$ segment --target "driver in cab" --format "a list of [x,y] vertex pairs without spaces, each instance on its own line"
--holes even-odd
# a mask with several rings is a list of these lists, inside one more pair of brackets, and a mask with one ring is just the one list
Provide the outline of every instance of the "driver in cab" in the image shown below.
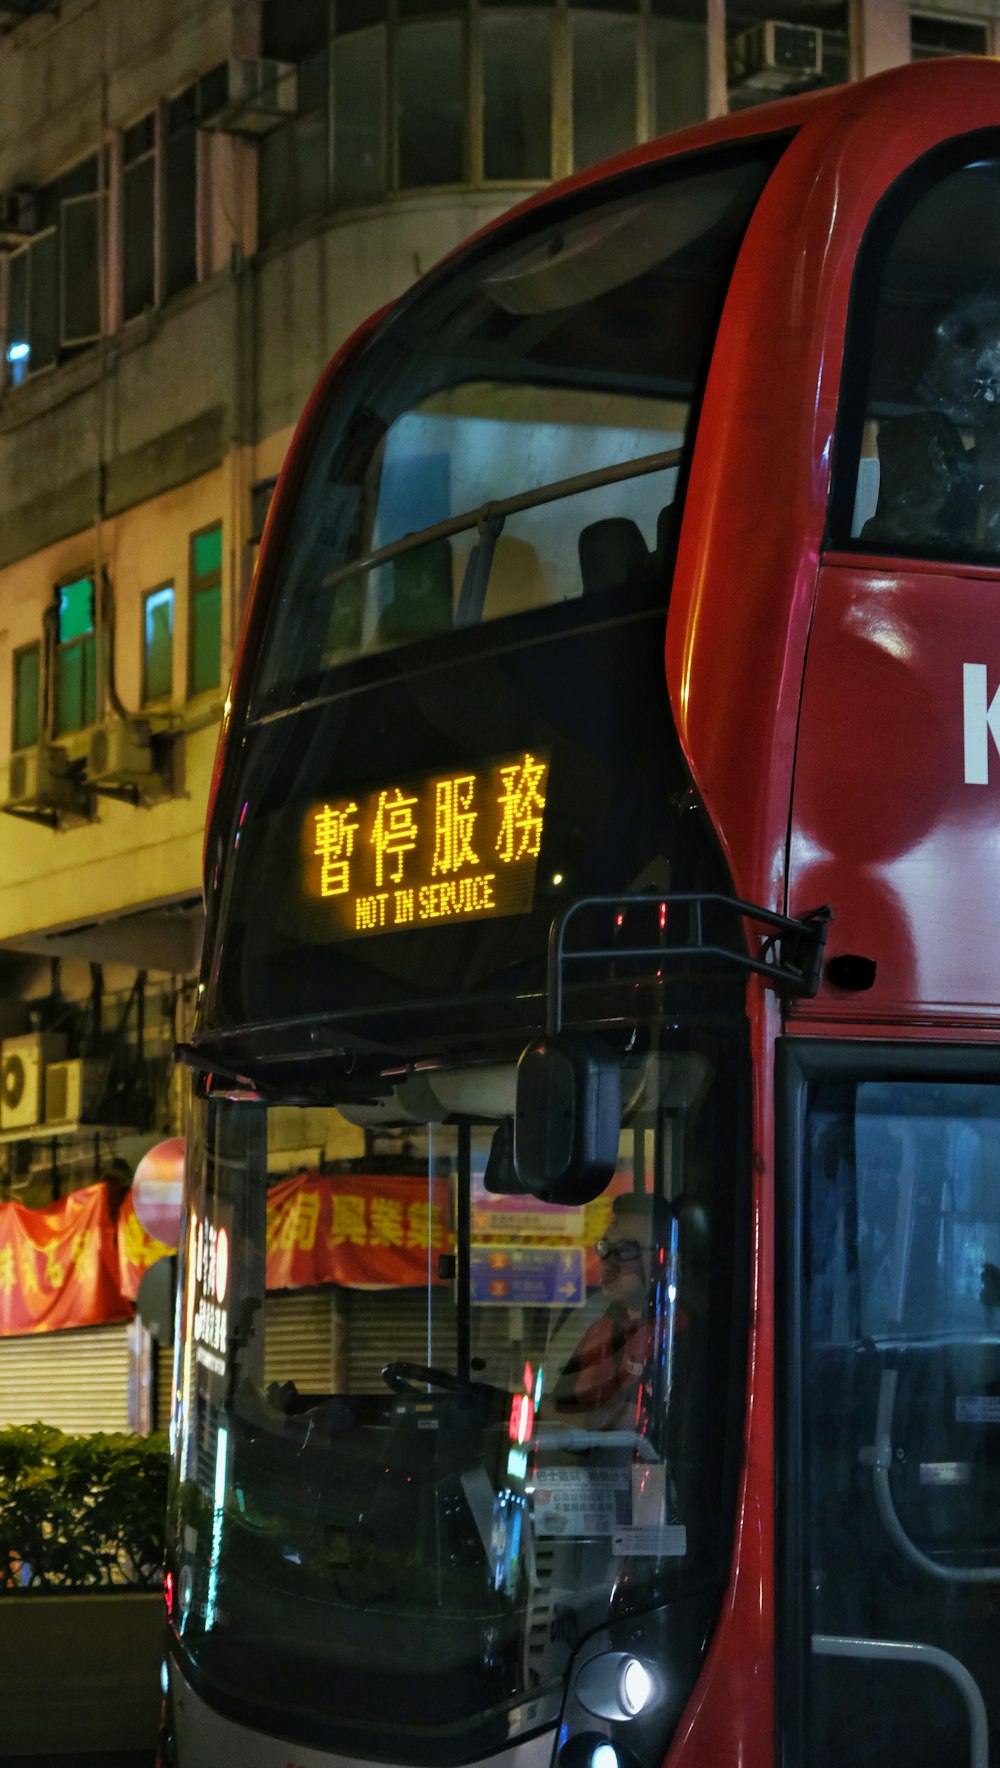
[[601,1293],[605,1310],[586,1330],[558,1380],[554,1396],[555,1410],[569,1421],[585,1422],[589,1429],[640,1429],[644,1380],[653,1356],[655,1331],[651,1311],[653,1283],[653,1248],[650,1199],[633,1193],[615,1198],[607,1231],[595,1248],[601,1263]]

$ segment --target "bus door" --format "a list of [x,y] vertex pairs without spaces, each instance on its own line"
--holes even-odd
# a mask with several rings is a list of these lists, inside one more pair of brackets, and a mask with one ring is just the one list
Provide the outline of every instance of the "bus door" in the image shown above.
[[785,1562],[781,1639],[786,1759],[825,1768],[848,1762],[885,1768],[904,1759],[910,1768],[985,1768],[1000,1746],[1000,1705],[995,1667],[1000,1646],[1000,1050],[940,1045],[911,1046],[803,1040],[785,1044],[787,1191],[784,1201],[787,1323],[782,1455]]

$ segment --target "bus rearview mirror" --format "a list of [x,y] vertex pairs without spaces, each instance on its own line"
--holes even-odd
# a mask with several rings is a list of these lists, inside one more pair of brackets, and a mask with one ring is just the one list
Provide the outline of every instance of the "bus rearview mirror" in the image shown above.
[[621,1122],[621,1079],[619,1062],[598,1036],[566,1031],[539,1039],[524,1051],[518,1064],[514,1134],[514,1165],[523,1187],[546,1202],[575,1206],[593,1199],[604,1191],[616,1169]]

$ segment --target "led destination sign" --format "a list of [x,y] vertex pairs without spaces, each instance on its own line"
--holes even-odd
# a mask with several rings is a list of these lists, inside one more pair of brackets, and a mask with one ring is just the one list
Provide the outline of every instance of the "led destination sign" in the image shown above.
[[321,906],[328,939],[521,913],[531,910],[544,825],[549,757],[524,752],[477,769],[393,784],[366,794],[311,805],[303,823],[302,838],[306,894]]

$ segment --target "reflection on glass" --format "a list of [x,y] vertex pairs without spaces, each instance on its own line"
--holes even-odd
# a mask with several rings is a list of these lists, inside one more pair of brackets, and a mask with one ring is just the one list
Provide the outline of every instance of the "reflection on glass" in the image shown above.
[[[683,1593],[722,1573],[725,1395],[733,1373],[731,1301],[735,1155],[733,1116],[716,1102],[733,1084],[734,1045],[700,1033],[634,1059],[617,1173],[607,1195],[585,1208],[546,1206],[518,1188],[487,1190],[485,1173],[503,1117],[360,1132],[333,1108],[255,1107],[220,1101],[205,1108],[194,1146],[178,1458],[183,1639],[212,1686],[252,1692],[274,1714],[306,1710],[388,1759],[426,1758],[450,1727],[484,1738],[522,1696],[549,1700],[554,1718],[574,1638],[608,1619],[623,1576],[636,1604]],[[441,1096],[475,1105],[476,1072],[450,1071]],[[489,1071],[492,1111],[513,1100],[514,1065]],[[567,1625],[547,1624],[557,1605]]]
[[[994,1668],[1000,1637],[992,1597],[1000,1571],[1000,1099],[996,1085],[909,1081],[817,1084],[811,1098],[804,1159],[809,1200],[808,1337],[804,1368],[808,1567],[808,1635],[899,1641],[935,1648],[972,1675],[986,1704],[992,1746],[1000,1739]],[[808,1660],[810,1730],[808,1760],[821,1768],[859,1759],[884,1768],[903,1757],[924,1767],[969,1761],[969,1716],[958,1686],[924,1664],[890,1665],[859,1653],[840,1658],[811,1654]]]

